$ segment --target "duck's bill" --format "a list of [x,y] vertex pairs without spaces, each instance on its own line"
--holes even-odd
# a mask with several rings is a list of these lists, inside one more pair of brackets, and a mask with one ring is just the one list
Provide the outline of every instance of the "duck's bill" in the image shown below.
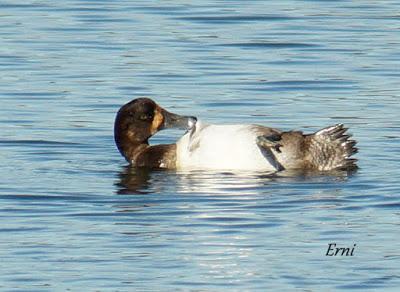
[[162,127],[162,129],[174,128],[189,129],[193,128],[197,122],[197,118],[193,116],[183,116],[171,113],[165,110],[163,112],[164,121]]

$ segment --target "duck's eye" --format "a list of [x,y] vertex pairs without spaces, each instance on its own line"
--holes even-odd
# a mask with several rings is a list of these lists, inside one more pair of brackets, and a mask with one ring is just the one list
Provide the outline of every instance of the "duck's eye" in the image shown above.
[[139,116],[139,119],[143,121],[151,120],[152,118],[152,116],[148,114],[143,114]]

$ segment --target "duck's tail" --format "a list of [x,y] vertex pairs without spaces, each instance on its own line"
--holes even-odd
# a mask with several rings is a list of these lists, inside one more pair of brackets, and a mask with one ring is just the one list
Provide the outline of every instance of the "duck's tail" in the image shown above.
[[340,170],[347,170],[356,169],[357,167],[356,163],[358,159],[350,158],[353,154],[357,153],[358,149],[354,146],[358,143],[354,140],[348,139],[352,136],[346,133],[347,129],[342,124],[338,124],[320,130],[312,134],[305,137],[306,144],[308,144],[307,159],[312,168],[322,171],[339,169]]

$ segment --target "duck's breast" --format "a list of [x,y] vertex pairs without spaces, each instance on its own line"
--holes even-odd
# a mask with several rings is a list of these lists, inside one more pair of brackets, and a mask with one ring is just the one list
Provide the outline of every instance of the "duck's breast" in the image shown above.
[[205,169],[228,170],[260,170],[273,171],[274,167],[265,159],[256,143],[256,139],[259,134],[254,130],[254,126],[250,125],[204,125],[197,122],[196,128],[184,135],[177,143],[177,169]]

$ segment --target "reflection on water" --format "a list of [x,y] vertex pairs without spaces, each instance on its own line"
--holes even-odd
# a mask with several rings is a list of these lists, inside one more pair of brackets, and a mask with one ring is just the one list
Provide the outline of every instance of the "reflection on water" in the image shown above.
[[151,169],[145,168],[136,168],[128,166],[123,168],[123,169],[119,174],[119,179],[116,184],[119,188],[117,193],[122,195],[125,194],[142,194],[151,193],[150,189],[151,189],[150,181],[151,179]]
[[116,184],[118,188],[117,194],[149,194],[159,192],[166,192],[165,188],[169,188],[173,187],[175,193],[209,194],[218,195],[229,194],[246,195],[257,194],[265,188],[272,184],[292,183],[301,182],[316,183],[343,182],[356,173],[355,170],[349,171],[314,172],[302,170],[294,170],[269,173],[245,171],[240,172],[196,171],[155,170],[148,168],[137,168],[129,165],[122,168],[119,174],[119,178]]
[[[158,264],[165,268],[169,267],[164,254],[179,260],[174,266],[180,270],[185,269],[184,275],[162,282],[168,285],[188,286],[195,285],[207,288],[210,281],[215,285],[234,287],[259,287],[257,283],[262,283],[261,287],[274,288],[276,284],[270,285],[263,282],[268,278],[294,285],[317,285],[326,274],[321,268],[325,265],[324,256],[328,242],[355,243],[364,246],[374,247],[375,241],[368,242],[364,237],[363,218],[346,216],[346,212],[363,212],[364,208],[359,209],[361,196],[351,194],[347,188],[352,189],[351,180],[357,178],[345,173],[339,173],[327,175],[286,173],[266,175],[254,173],[228,173],[155,171],[125,167],[120,172],[118,182],[121,193],[135,196],[123,196],[126,200],[113,207],[116,213],[124,215],[118,217],[118,230],[128,237],[133,250],[138,248],[142,256],[151,258],[152,264]],[[307,263],[314,270],[312,278],[306,270],[298,271],[295,277],[289,270],[298,261]],[[174,275],[173,270],[163,271],[161,273],[163,279]],[[339,269],[339,278],[345,281],[347,269]],[[365,256],[367,252],[359,249],[359,256]],[[149,192],[145,195],[139,195],[142,189]],[[338,263],[334,264],[329,269],[338,269]],[[370,268],[376,267],[372,260]],[[316,226],[311,221],[319,222]]]

